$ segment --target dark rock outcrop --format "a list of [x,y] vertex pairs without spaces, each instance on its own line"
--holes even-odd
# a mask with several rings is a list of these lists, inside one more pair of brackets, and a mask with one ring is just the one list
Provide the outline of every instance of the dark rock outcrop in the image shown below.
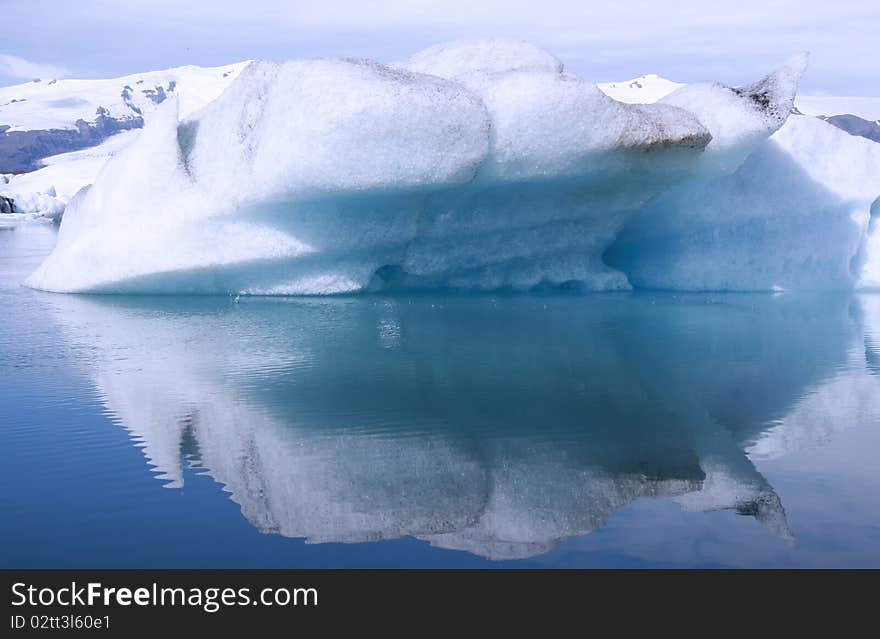
[[6,214],[15,213],[16,211],[14,204],[14,199],[3,196],[0,196],[0,214]]
[[867,120],[851,114],[844,114],[827,117],[823,115],[821,119],[852,135],[864,137],[876,142],[880,142],[880,123]]

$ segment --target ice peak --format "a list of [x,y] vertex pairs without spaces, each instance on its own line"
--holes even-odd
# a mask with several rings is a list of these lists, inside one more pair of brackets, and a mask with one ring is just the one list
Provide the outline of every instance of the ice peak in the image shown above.
[[778,69],[752,84],[742,87],[731,87],[737,95],[750,99],[758,109],[781,125],[792,111],[799,81],[807,68],[809,57],[808,52],[803,52],[788,59]]

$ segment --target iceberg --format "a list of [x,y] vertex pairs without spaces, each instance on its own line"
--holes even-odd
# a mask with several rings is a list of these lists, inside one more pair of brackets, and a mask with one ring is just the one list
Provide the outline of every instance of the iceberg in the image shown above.
[[[91,186],[69,200],[56,249],[25,284],[56,292],[320,295],[407,288],[530,290],[545,287],[615,290],[642,287],[739,290],[813,285],[855,286],[875,254],[870,238],[870,205],[879,194],[874,150],[820,129],[838,130],[818,120],[787,125],[807,56],[793,57],[775,72],[744,88],[713,83],[671,87],[653,103],[620,102],[567,70],[554,56],[526,42],[481,40],[444,43],[387,66],[370,60],[328,59],[249,63],[218,98],[180,121],[177,98],[171,95],[155,108],[138,138],[111,158]],[[848,182],[845,156],[868,160]],[[822,241],[824,257],[808,259]]]

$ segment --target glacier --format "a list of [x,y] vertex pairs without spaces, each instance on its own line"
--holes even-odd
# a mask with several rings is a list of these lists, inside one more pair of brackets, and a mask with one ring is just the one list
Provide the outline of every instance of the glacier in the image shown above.
[[743,88],[712,83],[674,86],[644,93],[646,100],[615,100],[594,84],[571,74],[556,57],[530,44],[503,39],[444,43],[388,65],[368,60],[328,59],[249,63],[216,99],[182,118],[177,96],[171,95],[150,113],[143,131],[108,161],[91,185],[69,199],[54,252],[26,281],[27,286],[56,292],[320,295],[399,289],[528,290],[547,287],[618,291],[634,287],[691,290],[773,290],[783,288],[839,288],[880,286],[880,241],[871,222],[880,194],[880,146],[816,119],[791,114],[806,55],[795,56],[776,71]]

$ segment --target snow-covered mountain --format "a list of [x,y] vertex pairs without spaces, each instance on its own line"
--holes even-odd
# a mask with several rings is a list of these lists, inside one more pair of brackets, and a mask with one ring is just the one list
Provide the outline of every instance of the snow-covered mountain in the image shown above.
[[654,103],[686,84],[678,83],[655,74],[648,74],[626,81],[620,82],[598,83],[597,86],[607,95],[621,102],[636,104]]
[[880,121],[880,97],[855,97],[833,96],[803,95],[796,98],[796,107],[804,114],[829,117],[834,115],[851,114],[866,120],[876,122]]
[[187,66],[108,79],[89,80],[69,79],[37,79],[31,82],[0,88],[0,173],[28,171],[39,167],[42,158],[60,153],[94,146],[107,137],[120,131],[142,127],[145,115],[171,95],[178,96],[182,117],[186,117],[217,97],[248,63],[242,62],[221,67],[207,68]]
[[41,159],[44,168],[25,173],[0,175],[0,197],[5,197],[16,211],[0,218],[0,226],[7,226],[30,220],[59,220],[68,201],[81,189],[93,183],[102,168],[109,158],[132,142],[140,133],[140,129],[132,129],[115,134],[96,146]]
[[850,114],[841,114],[843,115],[823,116],[816,116],[853,135],[859,136],[876,142],[880,142],[880,120],[874,121],[867,120],[858,116]]

